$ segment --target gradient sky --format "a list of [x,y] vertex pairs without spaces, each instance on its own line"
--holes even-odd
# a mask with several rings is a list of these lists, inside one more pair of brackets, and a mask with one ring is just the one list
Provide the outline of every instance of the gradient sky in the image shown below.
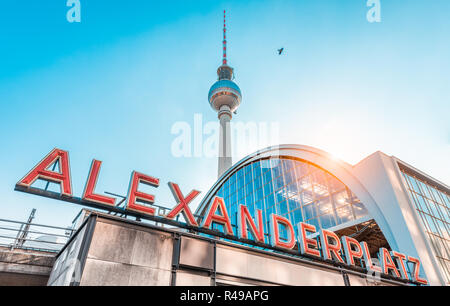
[[[325,150],[353,165],[377,150],[397,157],[445,183],[450,184],[450,18],[450,0],[381,0],[381,23],[368,23],[366,0],[222,1],[160,1],[138,0],[124,2],[101,0],[82,0],[82,23],[67,23],[65,0],[39,1],[1,0],[0,7],[0,144],[0,172],[1,218],[25,220],[33,207],[37,209],[36,223],[68,226],[82,207],[13,191],[15,183],[54,147],[70,151],[74,195],[81,196],[92,158],[104,161],[96,190],[126,194],[132,169],[161,178],[161,186],[154,191],[158,204],[170,207],[175,204],[167,186],[168,181],[178,182],[185,194],[195,187],[205,194],[216,178],[217,162],[216,158],[174,158],[171,153],[171,126],[179,120],[193,124],[194,113],[202,114],[205,121],[217,120],[207,101],[208,89],[216,79],[216,70],[220,63],[222,14],[223,8],[228,11],[229,64],[235,68],[236,80],[243,92],[243,101],[234,121],[280,122],[280,142],[309,145]],[[283,45],[285,53],[279,57],[275,51]]]

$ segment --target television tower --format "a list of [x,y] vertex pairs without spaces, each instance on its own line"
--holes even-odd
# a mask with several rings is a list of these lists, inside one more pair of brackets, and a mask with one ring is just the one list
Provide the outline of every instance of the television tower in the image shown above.
[[226,27],[226,13],[224,10],[223,46],[223,54],[222,65],[217,69],[218,81],[213,84],[209,92],[208,99],[211,106],[218,114],[218,118],[220,122],[219,150],[218,165],[218,177],[221,177],[224,172],[232,166],[231,145],[231,133],[230,122],[232,118],[232,114],[236,111],[240,104],[242,97],[240,89],[236,83],[232,81],[234,78],[233,68],[227,65],[227,50]]

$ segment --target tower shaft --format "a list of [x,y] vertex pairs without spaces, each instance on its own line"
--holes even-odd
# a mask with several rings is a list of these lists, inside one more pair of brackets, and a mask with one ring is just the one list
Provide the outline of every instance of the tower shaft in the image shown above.
[[[232,166],[231,143],[231,125],[230,123],[232,118],[231,109],[227,106],[222,106],[220,110],[218,115],[220,123],[219,149],[218,164],[218,177],[221,177],[223,173],[227,170]],[[226,11],[224,11],[223,41],[223,52],[222,65],[227,67],[227,54],[226,21]],[[218,73],[220,79],[232,79],[232,69],[219,69],[222,71]]]
[[223,173],[225,173],[232,165],[231,142],[231,121],[232,117],[231,113],[228,107],[228,110],[224,110],[219,113],[220,128],[219,143],[218,171],[218,177],[221,177]]

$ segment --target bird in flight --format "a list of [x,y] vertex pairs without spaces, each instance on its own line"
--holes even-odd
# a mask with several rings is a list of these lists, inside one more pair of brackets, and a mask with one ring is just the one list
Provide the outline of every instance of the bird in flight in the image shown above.
[[282,48],[277,50],[278,51],[278,55],[281,55],[284,50],[283,46]]

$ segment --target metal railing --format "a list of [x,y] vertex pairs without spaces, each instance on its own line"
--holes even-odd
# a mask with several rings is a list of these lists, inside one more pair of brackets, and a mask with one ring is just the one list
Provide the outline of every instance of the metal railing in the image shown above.
[[47,252],[54,252],[56,253],[60,251],[74,232],[74,229],[38,224],[4,219],[0,219],[0,247],[8,248],[11,250],[17,249]]

